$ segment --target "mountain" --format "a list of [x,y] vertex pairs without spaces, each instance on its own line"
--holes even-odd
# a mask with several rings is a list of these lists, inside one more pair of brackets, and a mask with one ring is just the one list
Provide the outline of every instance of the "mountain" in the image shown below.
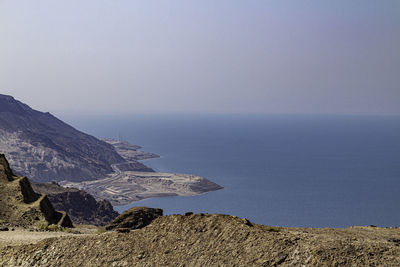
[[125,205],[144,198],[178,195],[186,196],[199,194],[224,188],[205,178],[189,174],[156,173],[150,168],[139,162],[139,160],[158,157],[158,155],[141,151],[139,146],[132,145],[126,142],[107,139],[101,140],[77,130],[48,113],[39,112],[33,109],[10,96],[0,95],[0,152],[6,155],[14,171],[19,175],[29,176],[34,182],[58,182],[63,186],[78,188],[92,195],[96,200],[107,199],[114,205]]
[[19,175],[29,176],[32,180],[44,182],[67,180],[77,182],[85,180],[93,180],[103,178],[113,172],[113,165],[122,165],[124,170],[137,171],[154,171],[137,161],[128,161],[119,155],[111,144],[79,131],[50,114],[37,111],[9,96],[0,94],[0,152],[6,155],[15,172]]
[[29,227],[33,226],[39,222],[43,222],[49,224],[57,224],[64,227],[72,227],[72,224],[68,215],[64,212],[59,212],[55,210],[46,195],[42,195],[38,194],[33,190],[29,181],[26,177],[18,177],[14,175],[4,155],[0,153],[0,224],[8,226]]
[[119,215],[113,208],[110,202],[106,200],[97,200],[91,195],[84,191],[75,188],[63,187],[54,182],[50,183],[42,183],[32,182],[32,188],[37,192],[46,195],[56,210],[67,212],[69,216],[74,224],[89,224],[99,226],[103,226],[109,223]]

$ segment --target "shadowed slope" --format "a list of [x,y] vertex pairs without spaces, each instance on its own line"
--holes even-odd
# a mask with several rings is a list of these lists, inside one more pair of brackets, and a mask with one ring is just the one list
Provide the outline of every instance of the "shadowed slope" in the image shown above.
[[93,196],[82,190],[68,187],[69,188],[63,187],[55,183],[40,183],[32,182],[32,186],[36,192],[47,195],[55,209],[67,212],[74,224],[91,224],[99,226],[104,226],[110,222],[119,215],[118,212],[114,211],[113,207],[109,201],[105,200],[96,200]]

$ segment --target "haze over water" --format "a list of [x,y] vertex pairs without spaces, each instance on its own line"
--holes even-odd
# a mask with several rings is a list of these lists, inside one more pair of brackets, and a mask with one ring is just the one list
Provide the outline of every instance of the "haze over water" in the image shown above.
[[192,197],[175,197],[148,199],[123,207],[115,207],[119,212],[134,205],[141,205],[163,208],[166,214],[181,213],[188,211],[208,213],[222,213],[245,217],[257,223],[282,226],[333,227],[345,227],[353,225],[399,226],[400,180],[400,117],[275,115],[142,115],[130,117],[71,117],[66,120],[79,129],[90,133],[98,137],[121,137],[129,142],[143,146],[143,150],[156,153],[163,157],[156,159],[146,160],[145,164],[161,172],[189,173],[205,177],[225,187],[223,190]]

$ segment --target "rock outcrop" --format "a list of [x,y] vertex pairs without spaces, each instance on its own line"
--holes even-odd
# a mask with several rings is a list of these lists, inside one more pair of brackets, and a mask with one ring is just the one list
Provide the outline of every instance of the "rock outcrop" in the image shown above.
[[73,181],[93,180],[103,178],[113,172],[112,165],[122,164],[123,168],[132,171],[153,171],[140,162],[134,161],[129,162],[116,152],[114,147],[110,144],[77,130],[48,113],[39,112],[16,100],[12,96],[0,95],[0,152],[5,153],[16,174],[30,177],[33,181],[45,182],[66,180]]
[[49,224],[56,224],[63,227],[72,227],[72,223],[68,216],[65,212],[61,212],[55,211],[46,195],[42,195],[38,194],[33,190],[29,181],[26,177],[19,177],[15,176],[10,168],[7,160],[3,154],[0,154],[0,224],[4,225],[26,227],[34,225],[39,222],[43,222]]
[[142,228],[148,225],[155,219],[163,215],[163,211],[162,209],[143,207],[134,207],[125,211],[111,222],[110,224],[106,225],[106,230],[110,230],[127,229],[131,230],[138,229]]
[[98,226],[103,226],[109,223],[120,214],[114,210],[110,202],[106,200],[101,200],[97,201],[93,196],[82,190],[74,188],[69,188],[63,187],[54,182],[50,183],[42,183],[32,182],[32,186],[35,191],[42,194],[46,194],[55,209],[67,212],[74,224],[90,224]]

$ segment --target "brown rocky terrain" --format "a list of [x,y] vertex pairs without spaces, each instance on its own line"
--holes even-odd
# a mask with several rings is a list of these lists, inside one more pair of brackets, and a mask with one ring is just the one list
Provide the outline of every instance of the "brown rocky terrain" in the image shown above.
[[254,224],[245,219],[224,215],[195,214],[197,215],[175,215],[159,217],[146,227],[126,233],[111,232],[81,236],[71,235],[43,240],[33,245],[6,246],[0,249],[0,266],[400,266],[400,229],[388,229],[372,227],[355,227],[343,229],[280,228]]
[[91,195],[84,191],[75,188],[63,187],[54,182],[50,183],[41,183],[31,182],[34,191],[46,195],[54,207],[54,208],[60,211],[66,211],[74,224],[89,224],[99,226],[104,226],[110,222],[119,215],[113,208],[110,202],[106,200],[97,200]]
[[54,209],[46,195],[42,195],[38,194],[33,190],[29,181],[26,177],[18,177],[14,175],[4,155],[0,154],[0,225],[26,227],[34,225],[40,222],[48,224],[56,224],[65,227],[72,227],[72,223],[66,212],[59,212]]

